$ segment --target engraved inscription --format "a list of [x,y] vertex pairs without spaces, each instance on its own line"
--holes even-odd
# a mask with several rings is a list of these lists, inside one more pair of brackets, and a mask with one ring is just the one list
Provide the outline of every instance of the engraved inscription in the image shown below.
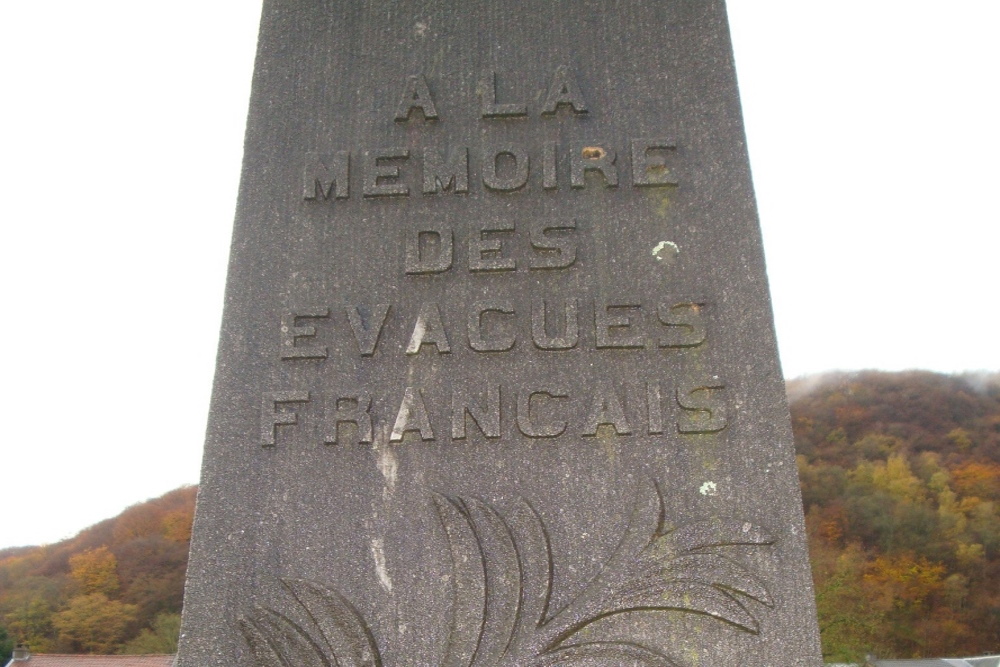
[[634,301],[623,303],[614,303],[602,302],[597,304],[595,308],[595,320],[596,342],[597,348],[603,348],[636,349],[645,347],[645,339],[640,330],[642,319],[642,307],[640,303]]
[[701,315],[701,311],[705,304],[691,302],[670,305],[665,303],[659,305],[657,311],[658,320],[667,327],[666,334],[660,338],[658,344],[660,348],[676,348],[697,347],[706,341],[706,331]]
[[[554,116],[560,108],[568,108],[574,115],[587,113],[587,106],[575,74],[567,65],[557,66],[550,78],[540,112],[541,116]],[[488,119],[521,118],[528,116],[527,104],[520,102],[499,102],[498,86],[499,76],[496,71],[490,71],[484,76],[480,86],[481,116]]]
[[466,440],[468,418],[471,419],[486,438],[499,438],[501,433],[501,407],[500,396],[501,388],[497,385],[492,385],[487,388],[484,403],[467,388],[459,388],[454,391],[452,397],[452,440]]
[[562,324],[558,334],[549,335],[550,328],[548,314],[548,302],[544,299],[535,299],[532,304],[531,313],[532,341],[537,348],[544,350],[565,350],[575,348],[579,340],[578,299],[565,300],[562,311]]
[[726,428],[727,423],[725,407],[718,394],[724,389],[724,385],[718,382],[677,388],[677,403],[682,408],[684,415],[677,425],[679,432],[683,434],[705,434],[716,433]]
[[410,75],[407,80],[395,117],[396,122],[404,122],[409,120],[415,110],[419,110],[425,120],[437,120],[438,116],[431,92],[423,75]]
[[[718,378],[695,383],[668,384],[658,378],[616,382],[608,380],[591,387],[567,387],[547,385],[502,385],[487,377],[480,381],[455,384],[447,394],[417,385],[379,391],[366,387],[316,391],[288,390],[263,393],[260,420],[262,446],[275,447],[277,427],[303,428],[303,438],[315,432],[325,444],[372,444],[373,433],[390,432],[389,442],[452,440],[483,438],[492,439],[519,434],[528,438],[593,437],[597,435],[620,438],[669,433],[688,436],[717,434],[728,427],[725,386]],[[317,415],[304,407],[296,409],[292,404],[315,404]],[[655,446],[672,447],[677,444],[662,440]],[[475,423],[476,429],[467,430],[467,423]]]
[[[369,309],[363,309],[360,305],[346,308],[347,316],[361,356],[372,356],[378,344],[379,338],[391,307],[389,304],[376,304]],[[368,311],[366,316],[364,310]]]
[[405,196],[409,194],[409,187],[404,183],[399,181],[400,175],[400,167],[396,162],[408,159],[409,151],[404,148],[388,148],[384,149],[362,151],[363,197],[386,197]]
[[527,151],[512,144],[506,144],[486,150],[484,156],[482,180],[487,189],[503,192],[509,192],[521,189],[527,184],[529,172],[529,157]]
[[569,398],[568,394],[562,391],[540,390],[526,390],[517,393],[517,405],[516,420],[519,431],[525,436],[533,438],[556,437],[562,435],[567,427],[567,422],[563,420],[540,420],[535,416],[540,408],[532,409],[532,399],[539,399],[534,403],[548,403],[557,399],[564,399]]
[[651,381],[646,383],[646,396],[648,433],[651,435],[662,434],[664,431],[664,418],[662,402],[662,394],[659,381]]
[[434,345],[438,353],[448,353],[452,350],[441,318],[440,311],[436,302],[423,304],[415,322],[412,334],[406,349],[406,354],[411,355],[418,354],[424,344]]
[[503,236],[513,232],[515,228],[514,223],[507,221],[498,221],[478,225],[478,234],[469,240],[469,256],[468,263],[470,271],[476,272],[485,271],[512,271],[516,269],[516,259],[503,256]]
[[347,199],[350,194],[349,186],[350,160],[350,154],[346,151],[338,151],[329,156],[321,156],[317,153],[308,153],[306,157],[303,172],[303,196],[305,200],[328,199],[332,196],[338,199]]
[[497,74],[495,71],[490,73],[484,78],[481,88],[482,118],[510,118],[527,116],[527,105],[519,103],[498,103],[497,86]]
[[548,190],[552,190],[558,188],[557,171],[557,143],[549,141],[544,143],[542,153],[543,179],[543,189]]
[[[470,172],[470,148],[456,143],[446,150],[444,146],[403,147],[354,150],[361,155],[361,191],[365,199],[409,196],[413,189],[427,195],[469,192],[470,183],[475,181]],[[560,187],[558,168],[561,145],[552,141],[542,142],[539,154],[533,159],[529,147],[506,142],[498,145],[487,145],[477,156],[481,168],[480,181],[486,190],[505,194],[522,190],[532,183],[532,163],[539,164],[541,173],[533,186],[552,191]],[[307,151],[303,172],[303,198],[308,201],[350,198],[350,181],[352,177],[351,150],[340,150],[329,154]],[[568,154],[570,187],[575,190],[587,188],[587,181],[598,179],[606,187],[617,187],[619,182],[618,152],[606,142],[571,142],[562,152]],[[678,181],[667,165],[667,154],[676,151],[676,141],[659,138],[632,138],[626,147],[632,170],[626,171],[635,187],[678,186]],[[576,73],[568,65],[560,65],[555,68],[544,91],[532,99],[542,99],[538,113],[541,118],[582,117],[589,113]],[[424,74],[412,74],[406,78],[393,118],[398,123],[409,123],[418,118],[434,123],[440,118],[433,94]],[[485,73],[478,87],[481,118],[494,120],[526,118],[530,112],[525,101],[501,101],[499,72],[492,70]],[[400,165],[412,159],[421,163],[421,179],[411,187]]]
[[636,187],[675,186],[679,183],[670,173],[666,160],[666,153],[676,151],[676,144],[673,140],[665,139],[636,139],[631,142],[632,181]]
[[427,441],[434,440],[434,434],[430,424],[423,398],[420,390],[412,387],[406,387],[396,417],[389,440],[396,442],[403,440],[406,433],[413,431],[419,433],[421,439]]
[[606,187],[617,187],[618,183],[617,154],[613,149],[584,142],[574,142],[570,151],[571,181],[571,188],[581,189],[585,187],[586,183],[585,177],[588,172],[595,172],[601,176]]
[[342,444],[341,429],[353,424],[357,442],[370,444],[373,440],[373,426],[371,414],[372,400],[370,393],[358,391],[354,395],[333,397],[328,403],[327,415],[324,420],[325,431],[323,438],[324,444]]
[[507,326],[505,331],[502,325],[488,326],[485,321],[490,313],[496,316],[488,319],[500,320],[502,315],[514,315],[515,311],[512,302],[498,299],[493,299],[477,302],[470,311],[468,323],[468,334],[470,346],[475,350],[481,352],[487,352],[510,351],[514,346],[517,339]]
[[[369,200],[391,197],[408,197],[412,192],[435,196],[469,193],[474,185],[496,193],[513,193],[539,188],[548,191],[569,187],[574,191],[590,188],[616,188],[622,180],[637,188],[662,187],[679,187],[679,182],[668,163],[676,148],[673,142],[662,140],[630,139],[620,161],[618,150],[607,141],[571,142],[564,144],[548,141],[535,146],[524,146],[514,143],[488,144],[480,150],[459,143],[442,146],[371,148],[352,151],[342,150],[329,153],[307,152],[304,158],[302,189],[304,200],[315,202],[351,199],[351,181],[359,178],[363,197]],[[569,163],[568,183],[564,182],[567,174],[559,172],[559,163]],[[479,164],[480,173],[473,172],[473,164]],[[354,157],[359,157],[360,169],[356,169]],[[411,163],[418,166],[403,169]]]
[[570,267],[575,263],[577,256],[576,242],[574,235],[576,228],[576,221],[571,221],[564,223],[550,223],[535,220],[530,223],[530,239],[531,247],[535,252],[531,259],[530,268],[535,270],[546,269],[561,269]]
[[[577,221],[552,221],[534,220],[527,223],[504,221],[464,225],[457,231],[449,224],[431,221],[413,223],[404,231],[404,272],[409,275],[424,275],[442,273],[454,268],[465,268],[472,272],[502,272],[522,269],[533,270],[566,269],[576,264],[578,251]],[[463,258],[458,267],[454,264],[456,256]],[[464,247],[464,251],[455,249],[458,244]]]
[[[295,403],[310,404],[310,391],[265,392],[261,412],[261,443],[274,447],[279,428],[296,428],[301,417],[314,422],[311,432],[329,445],[371,444],[375,432],[387,432],[391,442],[434,441],[440,434],[454,441],[500,438],[504,432],[534,438],[658,435],[669,433],[693,436],[718,433],[727,427],[724,385],[720,380],[673,384],[657,379],[606,380],[593,387],[502,386],[488,380],[453,388],[449,398],[415,384],[380,391],[370,386],[319,392],[327,400],[296,410]],[[563,354],[588,349],[609,356],[646,349],[679,359],[707,341],[706,302],[701,299],[644,301],[638,298],[585,298],[581,295],[537,293],[528,305],[489,291],[490,297],[465,303],[439,302],[355,304],[333,308],[292,308],[280,321],[280,360],[308,369],[306,362],[327,360],[331,349],[354,352],[363,360],[390,353],[429,357],[454,354],[499,355],[521,348],[533,354]],[[622,146],[601,139],[548,141],[525,147],[506,136],[498,143],[485,134],[482,143],[463,141],[419,145],[407,140],[394,146],[356,150],[357,170],[349,150],[307,153],[303,173],[303,200],[314,202],[350,199],[352,178],[366,200],[467,194],[476,187],[503,195],[533,188],[549,191],[617,188],[622,181],[638,188],[679,186],[676,170],[677,141],[662,136],[628,138]],[[540,218],[524,220],[409,220],[402,231],[402,274],[412,281],[434,281],[459,271],[503,281],[526,272],[571,270],[578,265],[583,239],[578,221]],[[517,76],[488,70],[477,89],[484,128],[499,127],[504,119],[544,118],[579,119],[590,113],[580,82],[572,67],[555,67],[544,88],[528,96]],[[407,75],[392,120],[402,124],[440,119],[434,94],[425,75]]]
[[469,166],[468,149],[464,147],[459,147],[453,150],[445,156],[444,152],[434,148],[428,147],[423,150],[423,194],[435,194],[450,190],[456,193],[467,193],[469,189]]
[[566,66],[559,66],[553,74],[542,110],[542,115],[554,115],[561,106],[568,106],[574,114],[587,114],[587,108],[581,91],[576,81],[576,77],[570,68]]
[[591,410],[587,418],[582,436],[596,436],[599,428],[603,426],[609,426],[613,428],[616,435],[628,435],[632,433],[632,429],[625,414],[625,410],[616,390],[609,385],[603,383],[594,394]]
[[449,226],[442,224],[434,224],[424,223],[419,227],[410,227],[406,229],[404,266],[405,273],[411,275],[440,273],[451,268],[453,262],[454,248],[454,232]]
[[311,325],[299,325],[299,319],[316,318],[329,318],[329,309],[317,309],[315,310],[305,310],[295,313],[288,313],[282,318],[281,327],[281,358],[286,360],[291,359],[325,359],[328,355],[328,348],[319,346],[312,347],[306,346],[297,346],[297,340],[304,338],[313,338],[316,334],[316,327]]
[[[283,316],[280,323],[280,358],[285,361],[322,360],[328,358],[328,344],[346,338],[362,357],[378,356],[383,347],[393,352],[403,347],[406,355],[452,353],[452,341],[473,352],[506,352],[514,349],[519,341],[530,341],[537,351],[559,351],[585,347],[598,350],[638,350],[642,349],[683,350],[702,346],[707,339],[704,301],[685,300],[662,302],[654,307],[635,298],[591,301],[587,299],[540,296],[520,308],[513,300],[501,297],[466,304],[427,302],[397,307],[386,303],[349,305],[343,308],[300,308]],[[497,235],[509,234],[513,229],[479,229],[484,238],[472,242],[470,253],[479,257],[475,264],[477,272],[512,271],[519,266],[514,258],[504,255],[508,246]],[[440,249],[419,255],[413,250],[411,269],[428,268],[449,254]],[[410,336],[402,340],[400,326],[389,327],[390,322],[402,319]],[[561,262],[575,254],[565,246],[555,255]],[[393,330],[387,347],[382,344],[383,331]],[[431,233],[438,238],[450,238],[450,230]]]
[[306,391],[284,391],[264,392],[262,398],[260,424],[260,438],[262,446],[269,447],[275,446],[278,426],[283,425],[293,425],[298,423],[297,415],[295,411],[287,409],[278,409],[288,404],[299,403],[306,403],[310,401],[310,393]]

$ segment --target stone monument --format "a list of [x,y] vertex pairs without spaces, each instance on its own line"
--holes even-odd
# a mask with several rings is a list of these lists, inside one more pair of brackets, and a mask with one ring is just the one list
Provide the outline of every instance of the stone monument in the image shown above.
[[265,0],[212,406],[187,586],[178,667],[385,667],[821,665],[795,460],[772,319],[723,0],[367,0]]

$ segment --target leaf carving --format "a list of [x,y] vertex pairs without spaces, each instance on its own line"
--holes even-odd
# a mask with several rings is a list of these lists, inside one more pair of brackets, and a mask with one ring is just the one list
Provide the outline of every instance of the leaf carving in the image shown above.
[[453,560],[453,596],[452,623],[441,667],[467,667],[471,665],[479,645],[485,619],[486,593],[486,566],[480,544],[464,504],[460,500],[436,495],[435,504],[446,534]]
[[473,665],[495,665],[506,652],[512,640],[517,618],[520,613],[520,595],[522,588],[520,561],[510,527],[496,511],[480,500],[474,499],[468,501],[469,515],[479,537],[483,553],[488,555],[486,573],[486,615],[483,632]]
[[722,556],[712,553],[690,553],[671,560],[663,572],[663,576],[671,579],[702,582],[713,581],[712,586],[736,592],[769,606],[774,606],[768,591],[761,580],[737,563]]
[[360,615],[346,599],[338,593],[312,582],[301,580],[281,580],[282,585],[292,594],[315,628],[305,628],[276,611],[258,607],[253,617],[239,619],[238,625],[260,667],[279,665],[283,667],[382,667],[381,659],[373,638]]
[[708,548],[741,545],[768,545],[774,543],[774,539],[762,529],[749,523],[732,519],[719,519],[710,521],[698,521],[683,525],[665,534],[681,551],[694,551]]
[[324,650],[301,628],[289,619],[278,613],[267,609],[259,609],[257,617],[252,621],[244,619],[241,626],[259,660],[261,653],[269,653],[279,658],[277,663],[285,667],[336,667],[336,662],[332,663],[326,656]]
[[[616,615],[634,612],[678,612],[707,616],[748,634],[762,631],[756,610],[775,604],[763,580],[725,552],[732,547],[764,547],[775,541],[763,528],[735,519],[714,519],[665,528],[663,499],[654,482],[648,482],[639,489],[627,526],[617,546],[598,573],[562,609],[550,610],[553,556],[545,525],[533,507],[524,499],[506,516],[483,500],[436,494],[433,499],[452,561],[450,626],[440,665],[444,667],[602,667],[680,667],[684,662],[637,641],[593,641],[599,630],[595,623]],[[238,621],[259,667],[383,667],[375,639],[358,611],[339,593],[309,581],[292,579],[281,581],[310,622],[303,626],[274,610],[258,608],[253,616]]]
[[675,581],[656,595],[653,601],[636,604],[634,608],[642,608],[660,610],[670,610],[703,614],[728,623],[740,629],[753,634],[759,634],[759,625],[757,620],[743,604],[733,596],[715,586],[695,581]]
[[374,640],[364,623],[360,615],[349,602],[338,593],[308,581],[302,580],[282,580],[283,584],[299,602],[319,629],[332,655],[342,656],[341,660],[350,665],[358,665],[362,667],[382,667]]
[[509,653],[516,656],[530,654],[531,641],[547,616],[552,584],[552,563],[551,548],[543,523],[534,508],[523,499],[513,514],[510,523],[517,550],[522,585],[520,594],[521,612],[516,620],[514,636],[509,648]]
[[609,667],[676,667],[677,664],[661,654],[636,644],[621,642],[594,642],[564,647],[551,651],[538,661],[532,664],[532,667],[554,667],[563,666],[570,667],[575,664],[584,663],[589,666],[596,667],[604,666]]

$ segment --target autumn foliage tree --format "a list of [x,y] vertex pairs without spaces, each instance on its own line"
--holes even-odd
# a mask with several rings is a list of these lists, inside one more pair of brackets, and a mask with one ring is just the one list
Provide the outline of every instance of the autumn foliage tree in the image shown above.
[[79,586],[82,594],[87,595],[98,593],[108,596],[113,595],[118,592],[120,584],[117,572],[117,559],[107,546],[102,546],[96,549],[87,550],[69,557],[70,576]]
[[898,658],[967,655],[1000,651],[1000,530],[1000,377],[959,377],[916,372],[900,373],[837,374],[788,384],[825,658],[831,661],[857,661],[867,653]]
[[106,654],[114,652],[125,637],[128,627],[135,621],[137,610],[135,606],[110,599],[103,593],[92,593],[74,597],[68,603],[66,608],[54,615],[53,624],[59,635],[59,640],[73,652]]
[[53,545],[0,551],[0,628],[16,641],[28,643],[34,652],[116,653],[126,648],[133,652],[170,652],[175,646],[181,604],[196,489],[187,486],[153,500],[129,508],[120,516],[88,528],[72,539]]

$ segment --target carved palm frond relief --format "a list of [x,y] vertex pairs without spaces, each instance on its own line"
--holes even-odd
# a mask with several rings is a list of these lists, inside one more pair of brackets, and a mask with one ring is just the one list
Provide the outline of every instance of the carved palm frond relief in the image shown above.
[[[595,623],[628,612],[674,612],[707,615],[750,635],[761,632],[757,612],[774,604],[763,581],[725,551],[731,547],[757,547],[774,543],[768,534],[751,523],[729,519],[698,521],[667,529],[664,522],[662,497],[652,482],[639,493],[627,527],[612,555],[599,571],[567,605],[551,611],[552,551],[543,521],[531,505],[523,499],[505,516],[481,499],[435,495],[434,504],[447,540],[452,562],[450,627],[439,664],[443,667],[657,666],[678,667],[686,663],[638,640],[600,640]],[[274,610],[259,608],[251,617],[240,619],[240,627],[261,667],[281,664],[290,667],[374,667],[382,664],[373,636],[356,610],[340,594],[310,582],[293,580],[282,582],[305,611],[312,627],[305,629]]]
[[381,667],[382,663],[375,641],[361,616],[353,606],[337,592],[312,582],[301,580],[282,579],[281,583],[292,595],[306,613],[312,627],[307,629],[275,611],[258,607],[254,616],[241,618],[238,624],[249,645],[258,665],[267,667]]

